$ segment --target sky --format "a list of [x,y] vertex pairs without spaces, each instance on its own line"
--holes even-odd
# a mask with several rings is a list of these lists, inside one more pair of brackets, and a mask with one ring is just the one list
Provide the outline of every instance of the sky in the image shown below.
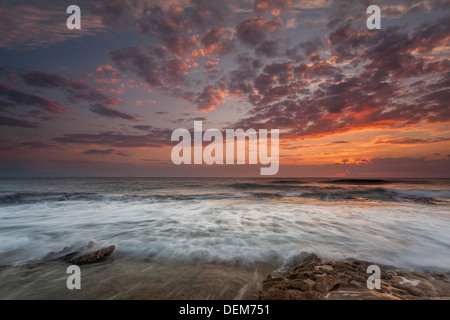
[[[202,121],[204,129],[280,129],[279,177],[450,177],[450,0],[412,0],[369,1],[305,0],[172,0],[150,1],[124,0],[76,1],[4,1],[0,3],[0,177],[110,176],[235,177],[259,176],[261,165],[173,165],[170,154],[177,142],[171,142],[171,133],[178,128],[193,129],[194,121]],[[381,30],[367,29],[367,6],[376,4],[381,8]],[[66,25],[68,6],[76,4],[81,8],[81,29],[69,30]]]

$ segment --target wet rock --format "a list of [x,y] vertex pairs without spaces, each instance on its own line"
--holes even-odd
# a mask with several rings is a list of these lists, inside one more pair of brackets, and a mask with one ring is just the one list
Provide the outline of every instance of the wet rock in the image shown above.
[[95,263],[103,261],[115,250],[115,246],[113,245],[107,247],[99,248],[97,243],[90,241],[87,246],[80,248],[76,250],[72,247],[65,247],[62,251],[58,252],[51,252],[44,257],[44,260],[60,260],[69,263],[79,265]]
[[65,256],[63,260],[69,263],[79,265],[94,263],[103,261],[114,251],[115,247],[114,245],[110,245],[112,246],[102,248],[96,251],[87,253],[80,253],[76,252]]
[[290,258],[288,262],[287,261],[287,266],[291,267],[294,266],[300,265],[301,263],[315,259],[319,259],[318,258],[314,253],[301,252],[301,253]]
[[312,254],[303,253],[296,257],[300,263],[288,269],[283,277],[267,277],[259,293],[259,299],[272,300],[306,299],[310,300],[335,299],[339,300],[344,299],[450,299],[450,272],[430,273],[409,272],[390,266],[377,265],[381,268],[381,289],[368,290],[366,281],[370,274],[366,273],[368,266],[376,263],[352,259],[340,260],[323,260]]

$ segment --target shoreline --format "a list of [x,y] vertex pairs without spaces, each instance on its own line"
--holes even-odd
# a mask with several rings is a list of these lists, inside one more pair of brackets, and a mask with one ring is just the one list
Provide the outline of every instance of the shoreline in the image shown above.
[[[301,253],[291,260],[289,264],[281,266],[270,262],[247,264],[204,261],[176,261],[153,258],[127,258],[105,250],[112,247],[100,247],[91,242],[85,247],[76,249],[66,248],[60,252],[51,252],[40,261],[32,261],[16,266],[3,266],[0,270],[0,282],[4,284],[0,294],[0,299],[120,299],[177,300],[181,299],[242,300],[367,300],[380,299],[403,300],[428,299],[450,299],[450,270],[436,272],[428,270],[410,271],[396,267],[378,264],[380,268],[381,288],[371,290],[367,289],[367,280],[372,274],[367,272],[368,266],[376,263],[353,259],[336,260],[321,258],[312,253]],[[85,262],[80,265],[82,273],[82,290],[68,290],[65,285],[67,267],[80,261]]]

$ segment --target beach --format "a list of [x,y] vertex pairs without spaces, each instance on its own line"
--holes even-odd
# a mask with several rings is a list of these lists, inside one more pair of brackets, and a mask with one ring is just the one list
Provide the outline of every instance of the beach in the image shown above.
[[[378,179],[356,180],[333,179],[179,178],[35,178],[8,179],[0,179],[0,299],[258,299],[269,274],[274,278],[285,277],[301,252],[313,253],[327,261],[342,261],[349,258],[376,263],[382,266],[393,266],[404,272],[432,275],[449,272],[450,262],[450,179]],[[91,240],[98,249],[114,246],[114,251],[103,260],[81,265],[81,290],[69,290],[66,286],[68,262],[49,258],[48,254],[85,247]]]

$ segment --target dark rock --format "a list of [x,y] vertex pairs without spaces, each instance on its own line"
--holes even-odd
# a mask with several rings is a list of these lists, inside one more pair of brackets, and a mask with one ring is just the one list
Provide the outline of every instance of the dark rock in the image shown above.
[[259,293],[259,299],[271,300],[310,299],[316,300],[329,299],[450,299],[450,291],[449,273],[436,273],[432,274],[413,272],[407,272],[391,266],[385,266],[378,264],[381,270],[381,289],[368,290],[366,281],[370,274],[366,273],[368,265],[377,264],[353,259],[339,260],[323,260],[312,254],[303,253],[295,257],[302,262],[290,268],[282,277],[268,277],[263,283],[262,289]]
[[285,264],[288,266],[296,266],[301,264],[301,263],[315,259],[319,259],[318,258],[314,253],[301,252],[301,253],[290,258],[288,262]]
[[44,260],[61,260],[68,263],[79,265],[95,263],[103,261],[115,250],[115,246],[113,245],[95,250],[98,246],[96,242],[90,241],[88,245],[77,250],[72,249],[74,248],[65,247],[62,251],[58,252],[51,252],[44,257]]
[[68,255],[65,256],[63,260],[69,263],[80,265],[94,263],[103,261],[114,251],[115,247],[114,245],[110,245],[112,246],[102,248],[102,249],[93,252],[82,254],[78,252],[72,253]]

